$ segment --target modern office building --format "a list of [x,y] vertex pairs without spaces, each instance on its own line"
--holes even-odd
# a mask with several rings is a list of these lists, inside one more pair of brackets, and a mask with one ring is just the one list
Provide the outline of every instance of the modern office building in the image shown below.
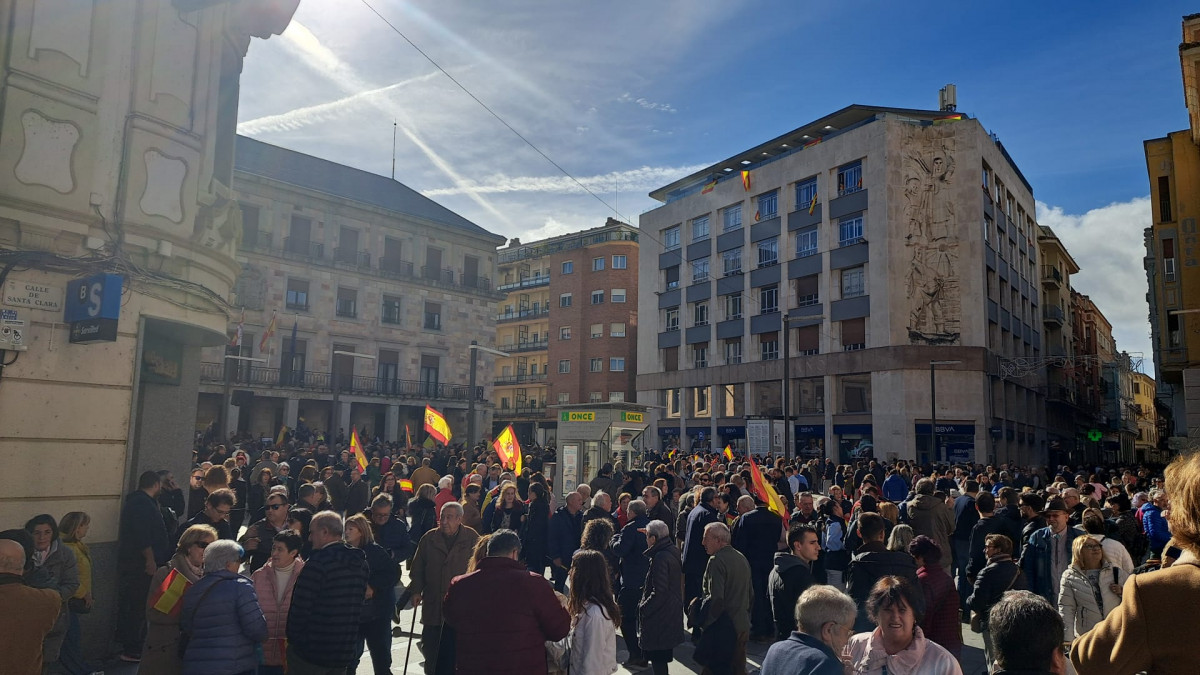
[[1174,425],[1170,432],[1178,449],[1200,442],[1200,406],[1187,406],[1185,401],[1200,399],[1200,339],[1189,337],[1200,331],[1200,244],[1196,229],[1200,200],[1200,13],[1183,17],[1182,28],[1183,38],[1179,48],[1183,85],[1183,98],[1189,114],[1189,128],[1144,142],[1152,209],[1152,226],[1145,230],[1146,257],[1145,262],[1149,289],[1148,296],[1157,396],[1169,404]]
[[499,348],[511,355],[496,359],[493,432],[511,423],[522,442],[535,441],[545,444],[554,441],[559,415],[556,406],[634,400],[637,345],[639,229],[611,218],[601,227],[523,244],[517,239],[498,251],[498,289],[508,294],[496,318]]
[[[496,304],[503,296],[494,290],[495,247],[504,240],[394,180],[245,137],[237,137],[235,182],[242,221],[242,238],[237,255],[241,267],[232,302],[238,309],[229,328],[233,340],[244,309],[240,348],[217,347],[204,350],[197,424],[202,429],[212,422],[219,427],[222,407],[227,410],[226,429],[274,437],[282,426],[349,432],[351,425],[388,440],[402,440],[407,426],[415,443],[424,439],[423,414],[427,403],[444,412],[457,438],[467,439],[467,413],[474,397],[477,436],[490,429],[486,393],[490,388],[493,356],[468,345],[494,346]],[[476,389],[469,388],[472,358],[476,358]],[[273,321],[274,334],[263,338]]]
[[[651,192],[663,204],[641,216],[642,241],[638,388],[639,402],[659,407],[651,429],[661,442],[716,449],[728,444],[781,452],[791,436],[794,453],[842,460],[869,454],[882,458],[1039,462],[1046,458],[1044,370],[1022,367],[1018,359],[1042,356],[1043,306],[1032,189],[1000,142],[977,121],[948,109],[931,111],[851,105]],[[761,419],[772,423],[767,439],[746,438],[748,428],[761,429]],[[783,422],[785,376],[787,380],[791,430]]]

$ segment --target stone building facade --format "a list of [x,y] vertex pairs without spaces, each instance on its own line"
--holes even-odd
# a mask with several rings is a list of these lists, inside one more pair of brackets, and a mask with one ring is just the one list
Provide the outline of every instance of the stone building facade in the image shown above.
[[[226,302],[239,271],[234,255],[241,224],[233,193],[233,150],[242,63],[253,37],[268,38],[287,27],[299,0],[65,2],[14,0],[0,12],[0,266],[2,317],[18,323],[26,351],[3,350],[0,404],[6,418],[0,448],[7,470],[0,480],[0,521],[10,528],[43,511],[58,517],[75,510],[90,513],[96,611],[83,617],[84,634],[93,653],[106,649],[116,606],[116,542],[122,500],[142,471],[165,469],[186,477],[190,464],[202,347],[224,344],[230,308]],[[84,279],[84,293],[66,294],[67,286]]]
[[[402,440],[407,426],[415,443],[424,440],[423,413],[427,402],[444,413],[457,437],[466,438],[468,401],[475,397],[478,429],[487,429],[485,393],[491,386],[492,356],[478,353],[476,390],[469,389],[472,340],[487,347],[494,344],[496,303],[501,296],[494,290],[495,247],[504,240],[393,180],[241,136],[237,137],[235,180],[244,230],[237,257],[242,269],[232,301],[239,308],[230,325],[231,341],[245,309],[240,348],[210,348],[203,353],[197,428],[219,423],[223,400],[229,403],[227,430],[274,437],[282,426],[348,434],[352,426],[386,440]],[[276,324],[274,335],[262,341],[273,316]],[[335,387],[338,391],[337,414],[331,421]]]
[[[661,442],[712,448],[755,443],[745,437],[758,419],[783,425],[783,359],[790,349],[790,430],[773,431],[762,448],[782,452],[789,434],[794,440],[789,452],[843,460],[868,454],[883,458],[1037,462],[1045,459],[1044,375],[1012,366],[1020,359],[1037,359],[1043,350],[1033,191],[1001,144],[975,120],[949,113],[854,105],[831,114],[650,193],[664,204],[641,216],[644,252],[640,268],[639,402],[661,407],[662,414],[651,426]],[[937,449],[931,451],[931,370],[937,379]]]

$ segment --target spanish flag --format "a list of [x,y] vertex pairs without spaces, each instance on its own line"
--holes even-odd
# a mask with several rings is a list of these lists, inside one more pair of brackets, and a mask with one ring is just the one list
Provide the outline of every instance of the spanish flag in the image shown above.
[[701,194],[707,194],[713,191],[717,183],[717,179],[713,179],[712,181],[706,184],[702,190]]
[[672,447],[668,452],[667,456],[668,460],[672,460],[677,451],[677,448]]
[[801,147],[808,148],[816,145],[821,143],[822,138],[816,138],[806,143]]
[[286,425],[282,425],[279,431],[275,445],[280,446],[284,443],[286,435],[288,431],[288,427]]
[[751,187],[750,170],[743,170],[741,173],[743,185],[745,191],[750,191]]
[[277,322],[276,313],[273,311],[271,319],[266,330],[260,339],[259,346],[259,351],[263,353],[267,352],[269,344],[275,333]]
[[734,459],[734,455],[732,451],[731,445],[727,445],[724,449],[724,455],[728,461],[732,461]]
[[786,528],[789,518],[788,511],[782,499],[770,483],[766,481],[757,465],[751,456],[750,460],[752,484],[755,492],[771,511],[782,517],[784,527]]
[[352,431],[349,450],[361,472],[365,472],[367,467],[368,462],[366,456],[365,451],[357,434],[356,427],[352,427]]
[[412,444],[410,429],[408,424],[406,422],[405,426],[406,434],[406,447],[410,448],[413,447]]
[[815,209],[817,202],[817,195],[815,190],[808,210],[808,215],[812,215]]
[[409,479],[401,479],[398,483],[401,489],[409,493],[413,493],[413,482]]
[[440,412],[427,405],[425,412],[424,423],[425,430],[437,441],[443,444],[449,444],[452,434],[445,418]]
[[760,211],[756,210],[754,216],[754,218],[755,222],[759,222],[761,220],[761,216]]
[[502,468],[512,468],[517,475],[521,474],[523,461],[522,451],[511,423],[496,438],[492,445],[500,457]]
[[192,584],[174,568],[169,573],[164,579],[161,585],[155,590],[151,600],[151,608],[173,617],[178,617],[182,606],[183,595]]

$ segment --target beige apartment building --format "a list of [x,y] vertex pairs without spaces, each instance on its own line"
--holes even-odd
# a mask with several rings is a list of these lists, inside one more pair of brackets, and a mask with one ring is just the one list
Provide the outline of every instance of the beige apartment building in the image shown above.
[[[857,456],[928,460],[1045,462],[1044,374],[1020,368],[1016,358],[1040,359],[1043,349],[1043,306],[1032,189],[1000,142],[976,120],[955,113],[852,105],[651,192],[663,205],[641,216],[643,254],[640,265],[638,402],[659,407],[650,429],[661,445],[718,449],[727,444],[763,451],[786,452],[844,461]],[[786,415],[783,406],[785,376],[790,385]]]
[[[214,347],[203,352],[197,428],[220,427],[222,406],[227,410],[226,431],[274,437],[282,426],[349,434],[352,426],[386,440],[404,440],[407,426],[415,443],[424,440],[423,415],[427,402],[445,414],[457,439],[467,439],[467,412],[474,398],[477,436],[489,428],[487,398],[494,356],[478,349],[475,390],[470,389],[471,342],[494,346],[496,304],[502,296],[492,289],[497,247],[504,240],[394,180],[245,137],[237,137],[235,180],[243,226],[237,257],[241,270],[232,300],[238,309],[229,327],[232,340],[244,309],[241,348]],[[261,341],[274,316],[275,334]]]
[[559,420],[558,406],[592,403],[617,403],[634,401],[638,326],[639,229],[611,218],[601,227],[523,244],[516,239],[498,251],[498,289],[508,294],[496,318],[499,349],[511,355],[496,359],[493,433],[511,423],[522,442],[554,443]]
[[287,27],[298,1],[176,2],[160,0],[52,3],[41,0],[13,0],[0,13],[0,273],[1,362],[0,409],[5,413],[0,452],[7,470],[0,482],[0,522],[15,528],[38,513],[88,512],[95,610],[81,618],[88,653],[107,656],[117,602],[116,573],[117,538],[122,501],[142,471],[168,469],[185,482],[190,463],[202,348],[225,343],[230,308],[226,301],[240,270],[234,255],[241,226],[233,191],[233,152],[242,65],[253,38],[269,38]]

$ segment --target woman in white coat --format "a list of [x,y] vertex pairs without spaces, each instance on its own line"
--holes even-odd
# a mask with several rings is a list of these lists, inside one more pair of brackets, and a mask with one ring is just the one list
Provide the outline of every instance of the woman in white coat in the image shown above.
[[574,555],[571,563],[567,609],[572,617],[572,628],[568,638],[570,669],[571,675],[610,675],[617,670],[616,649],[616,631],[621,622],[620,610],[614,599],[607,563],[602,553],[592,550],[580,550]]
[[1101,543],[1090,536],[1079,536],[1072,542],[1072,563],[1061,576],[1058,606],[1064,621],[1064,644],[1068,645],[1087,632],[1121,604],[1122,589],[1128,576],[1124,571],[1107,560]]
[[1088,508],[1083,513],[1081,520],[1082,528],[1093,538],[1100,542],[1104,551],[1105,559],[1122,570],[1128,575],[1133,573],[1135,566],[1129,551],[1122,542],[1107,536],[1107,523],[1101,511],[1095,508]]

